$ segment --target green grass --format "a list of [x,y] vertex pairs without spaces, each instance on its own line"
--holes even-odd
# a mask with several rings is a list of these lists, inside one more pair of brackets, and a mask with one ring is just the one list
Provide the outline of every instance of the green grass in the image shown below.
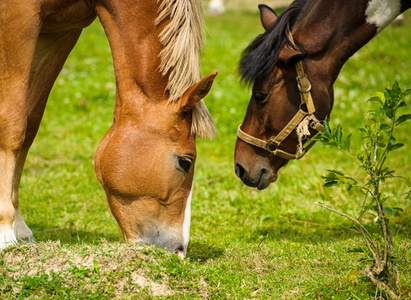
[[[376,289],[360,274],[350,278],[350,271],[362,269],[361,254],[347,252],[348,247],[363,245],[360,237],[340,227],[351,227],[349,221],[323,210],[314,204],[323,192],[334,196],[331,205],[349,213],[356,209],[353,197],[342,189],[325,190],[321,177],[329,169],[355,170],[343,155],[328,147],[318,144],[300,161],[291,163],[281,171],[277,182],[262,192],[244,186],[233,172],[233,155],[237,126],[242,122],[251,92],[240,84],[235,69],[241,52],[254,37],[263,31],[257,13],[229,12],[223,16],[206,18],[207,29],[205,46],[202,56],[203,73],[220,71],[211,92],[205,100],[217,124],[219,135],[213,140],[199,140],[193,197],[191,237],[187,259],[181,262],[177,256],[156,248],[125,245],[117,224],[109,209],[104,192],[94,175],[93,162],[95,150],[112,121],[115,93],[111,54],[101,25],[97,22],[85,30],[54,86],[39,133],[28,157],[20,189],[22,215],[34,233],[37,244],[22,244],[2,252],[0,263],[0,298],[10,299],[41,298],[99,299],[122,298],[149,299],[158,297],[176,299],[208,298],[217,299],[348,299],[372,299]],[[366,100],[383,90],[386,82],[397,80],[403,88],[411,88],[410,34],[411,14],[407,12],[403,26],[387,28],[346,63],[335,85],[335,106],[332,113],[332,124],[342,123],[346,131],[354,132],[360,126],[369,107]],[[396,205],[404,208],[404,213],[396,215],[392,221],[396,245],[400,258],[399,267],[404,297],[411,297],[411,203],[400,197],[408,187],[399,180],[386,185]],[[396,137],[406,143],[389,162],[390,166],[404,176],[411,177],[409,135],[411,124],[406,124]],[[57,267],[50,269],[47,264],[53,258]],[[145,275],[143,283],[137,275]]]

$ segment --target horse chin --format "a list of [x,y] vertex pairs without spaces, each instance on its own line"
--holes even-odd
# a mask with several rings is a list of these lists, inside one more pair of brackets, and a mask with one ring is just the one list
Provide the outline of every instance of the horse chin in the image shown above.
[[266,189],[271,183],[276,181],[278,177],[278,175],[276,171],[275,173],[270,176],[267,174],[262,174],[262,177],[261,175],[260,180],[257,186],[257,189],[260,190]]

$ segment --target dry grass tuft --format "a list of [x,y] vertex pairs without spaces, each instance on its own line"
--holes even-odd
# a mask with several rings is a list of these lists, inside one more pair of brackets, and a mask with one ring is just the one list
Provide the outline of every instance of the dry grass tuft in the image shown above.
[[[138,294],[143,291],[154,296],[165,296],[173,294],[168,282],[168,276],[162,272],[160,281],[152,280],[149,275],[151,271],[148,265],[156,263],[156,257],[149,255],[153,247],[121,243],[108,243],[103,241],[98,248],[87,245],[68,247],[58,241],[50,242],[22,244],[6,250],[1,254],[3,262],[0,267],[0,273],[14,283],[12,287],[15,294],[20,293],[28,277],[35,278],[46,275],[53,279],[53,275],[58,274],[65,286],[60,287],[64,289],[75,288],[77,294],[96,293],[101,286],[110,286],[115,292],[115,299],[132,294]],[[6,289],[7,281],[0,282],[0,293]]]

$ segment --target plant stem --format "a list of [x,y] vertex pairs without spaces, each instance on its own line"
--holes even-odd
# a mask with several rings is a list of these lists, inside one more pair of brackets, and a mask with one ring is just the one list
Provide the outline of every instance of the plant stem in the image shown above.
[[364,271],[365,275],[379,288],[387,292],[391,299],[399,299],[399,298],[390,286],[384,282],[379,279],[378,276],[375,276],[375,272],[369,267],[367,267]]
[[[392,260],[392,267],[394,282],[399,291],[400,288],[400,281],[399,281],[397,265],[396,260]],[[388,239],[389,246],[390,250],[390,257],[393,258],[395,257],[395,252],[394,250],[392,236],[389,227],[387,227]]]
[[[375,259],[375,254],[373,250],[372,251],[371,246],[375,249],[377,250],[377,248],[373,240],[371,235],[367,230],[359,221],[352,217],[348,215],[341,212],[337,211],[322,204],[318,202],[314,202],[321,207],[336,213],[349,219],[355,223],[360,226],[361,233],[362,233],[364,238],[366,241],[371,253],[372,253]],[[368,245],[369,242],[372,245]]]
[[364,201],[362,203],[358,219],[359,222],[361,222],[363,213],[364,213],[364,210],[365,204],[367,200],[368,193],[365,193]]

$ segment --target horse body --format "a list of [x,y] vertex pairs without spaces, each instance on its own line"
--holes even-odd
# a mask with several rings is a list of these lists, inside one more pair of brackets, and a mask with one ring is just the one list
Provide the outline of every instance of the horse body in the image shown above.
[[[0,249],[20,239],[33,239],[32,233],[21,217],[19,210],[18,188],[27,153],[37,133],[50,90],[64,63],[83,29],[99,17],[108,38],[112,52],[117,88],[113,123],[97,149],[95,161],[96,174],[106,192],[110,208],[127,240],[143,243],[158,244],[184,257],[187,249],[191,192],[196,153],[195,136],[212,135],[214,125],[202,100],[211,87],[215,73],[200,81],[199,59],[198,55],[201,44],[201,32],[187,30],[181,33],[181,27],[196,30],[195,26],[201,19],[192,13],[199,12],[200,1],[190,1],[177,4],[172,1],[139,1],[129,0],[119,1],[53,0],[24,2],[12,0],[2,0],[0,8],[0,170]],[[173,25],[172,5],[178,5],[190,26],[182,22]],[[175,49],[167,50],[172,44],[178,44],[188,38],[195,41],[177,54]],[[186,60],[193,61],[187,65],[183,65]]]
[[[301,107],[306,105],[300,101],[300,94],[296,80],[297,75],[295,64],[301,61],[310,86],[310,92],[316,109],[314,115],[316,119],[323,120],[330,114],[333,106],[333,85],[344,63],[355,53],[401,13],[411,7],[411,1],[389,0],[354,1],[306,0],[296,0],[279,17],[267,6],[260,6],[261,20],[266,31],[255,39],[244,52],[239,65],[239,72],[245,82],[253,85],[252,96],[241,129],[249,135],[258,139],[270,141],[282,131]],[[254,146],[238,137],[235,148],[235,172],[246,185],[263,189],[278,178],[277,171],[289,161],[285,158],[273,155],[268,151]],[[289,153],[297,153],[299,145],[296,129],[277,147]],[[310,135],[314,135],[317,131],[308,127]]]

